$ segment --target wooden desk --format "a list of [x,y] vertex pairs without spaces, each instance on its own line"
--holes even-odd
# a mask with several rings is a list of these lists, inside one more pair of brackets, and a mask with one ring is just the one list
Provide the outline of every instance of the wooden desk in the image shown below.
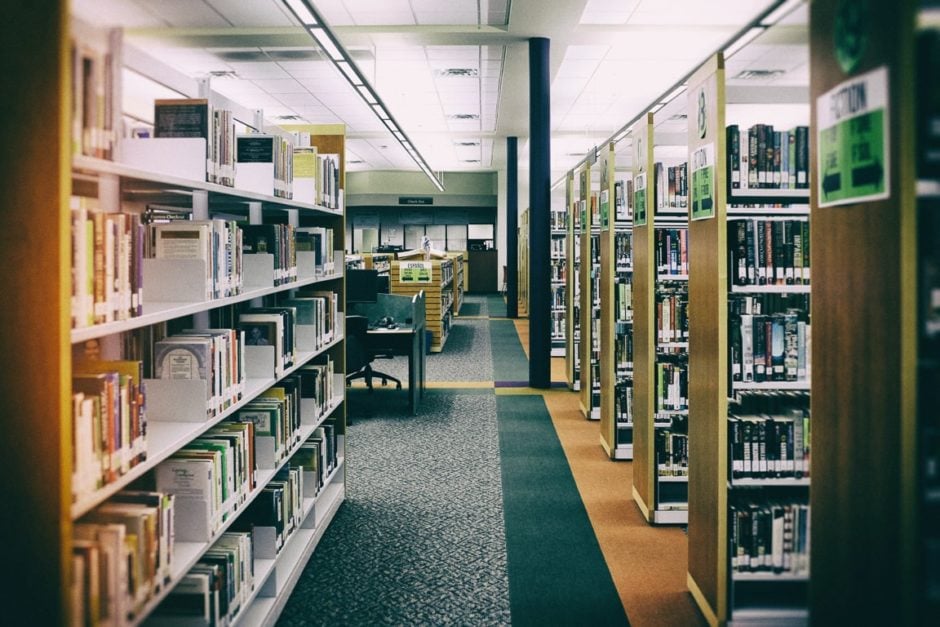
[[413,413],[416,414],[425,389],[426,348],[425,331],[424,324],[417,327],[408,327],[393,329],[378,328],[368,330],[367,335],[367,349],[375,353],[407,356],[409,365],[408,384],[409,406]]

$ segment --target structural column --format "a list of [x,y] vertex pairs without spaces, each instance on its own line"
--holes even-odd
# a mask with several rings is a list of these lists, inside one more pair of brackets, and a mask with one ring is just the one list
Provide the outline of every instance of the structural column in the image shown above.
[[530,335],[529,364],[529,383],[533,388],[550,388],[551,369],[550,278],[550,105],[549,50],[550,40],[546,38],[530,38],[529,43],[530,156],[529,259],[529,331]]
[[505,272],[507,308],[507,317],[512,318],[518,318],[518,175],[517,136],[508,137],[506,146],[507,152],[506,217],[506,265]]

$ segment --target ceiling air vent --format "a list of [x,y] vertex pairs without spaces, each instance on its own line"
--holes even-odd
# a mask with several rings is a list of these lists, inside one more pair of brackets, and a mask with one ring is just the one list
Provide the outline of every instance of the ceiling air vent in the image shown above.
[[480,160],[478,159],[464,159],[466,160],[462,160],[462,162],[467,163],[480,163]]
[[216,78],[224,77],[225,78],[239,78],[236,72],[232,70],[216,70],[214,71],[210,71],[209,75]]
[[764,80],[777,77],[782,75],[786,72],[783,70],[772,70],[753,69],[749,70],[743,70],[733,77],[734,80]]
[[480,74],[477,68],[445,68],[437,70],[436,74],[440,77],[476,77]]
[[667,119],[670,121],[676,121],[687,120],[688,117],[687,114],[676,114]]
[[478,146],[481,144],[477,141],[456,141],[455,144],[456,146],[465,147],[471,147]]
[[302,120],[301,116],[297,115],[289,114],[291,115],[284,115],[276,116],[275,119],[285,121],[295,121]]
[[456,120],[478,120],[480,116],[477,114],[453,114],[448,116],[449,119]]

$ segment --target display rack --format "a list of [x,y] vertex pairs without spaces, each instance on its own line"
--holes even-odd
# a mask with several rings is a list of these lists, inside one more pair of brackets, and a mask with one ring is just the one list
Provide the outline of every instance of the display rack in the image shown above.
[[430,352],[441,352],[447,340],[453,320],[454,290],[452,284],[454,280],[454,259],[425,259],[398,259],[391,262],[390,293],[412,296],[424,290],[426,301],[426,316],[427,330],[431,335]]

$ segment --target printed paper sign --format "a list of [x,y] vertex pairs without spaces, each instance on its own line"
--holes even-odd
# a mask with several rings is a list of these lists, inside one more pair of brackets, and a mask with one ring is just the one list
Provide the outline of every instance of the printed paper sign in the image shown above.
[[888,198],[890,190],[888,140],[889,107],[888,102],[888,71],[882,67],[841,83],[817,99],[817,190],[819,207],[827,207]]
[[691,156],[691,202],[690,207],[692,220],[708,219],[715,216],[715,154],[714,143],[708,143],[696,149]]
[[609,192],[606,188],[601,191],[600,198],[600,214],[601,230],[609,230]]
[[418,261],[401,261],[399,265],[399,281],[402,283],[430,283],[432,279],[432,262]]

